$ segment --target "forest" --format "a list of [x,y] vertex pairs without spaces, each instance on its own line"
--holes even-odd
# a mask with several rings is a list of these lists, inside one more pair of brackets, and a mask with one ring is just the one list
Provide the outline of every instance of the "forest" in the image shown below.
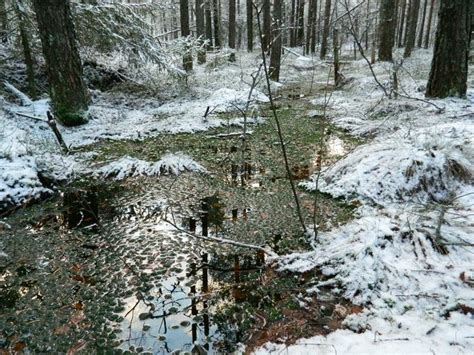
[[473,354],[474,337],[474,0],[0,0],[0,354],[394,354]]

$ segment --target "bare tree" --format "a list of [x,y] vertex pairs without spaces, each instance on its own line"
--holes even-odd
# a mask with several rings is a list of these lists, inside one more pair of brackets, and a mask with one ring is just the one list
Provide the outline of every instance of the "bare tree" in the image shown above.
[[273,42],[271,47],[270,66],[269,74],[271,79],[275,81],[279,81],[280,71],[281,58],[282,44],[281,32],[282,16],[282,0],[274,0],[273,17]]
[[229,0],[229,42],[228,44],[230,48],[235,49],[236,47],[236,0]]
[[271,26],[272,22],[271,13],[271,4],[270,0],[263,0],[262,10],[263,12],[263,24],[262,45],[264,50],[267,51],[269,50],[271,41],[271,34],[272,30]]
[[398,36],[398,47],[400,48],[403,46],[404,42],[404,36],[403,38],[406,16],[407,0],[401,0],[400,19],[399,23]]
[[421,48],[422,46],[423,37],[425,24],[427,8],[428,0],[424,0],[423,10],[422,14],[420,27],[417,45],[418,48]]
[[429,45],[430,36],[432,24],[432,20],[434,11],[435,4],[435,0],[431,0],[431,4],[428,18],[428,22],[424,39],[424,48],[427,49]]
[[90,101],[90,97],[83,79],[83,70],[76,42],[76,37],[72,20],[69,0],[32,0],[34,7],[38,24],[50,87],[51,98],[55,114],[62,123],[69,126],[79,125],[87,122],[86,112]]
[[212,9],[211,0],[205,0],[205,19],[206,25],[206,38],[208,42],[207,49],[210,50],[213,46],[212,22]]

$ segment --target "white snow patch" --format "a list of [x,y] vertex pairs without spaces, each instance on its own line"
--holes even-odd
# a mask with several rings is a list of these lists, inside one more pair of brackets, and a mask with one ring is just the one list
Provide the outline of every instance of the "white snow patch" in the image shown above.
[[174,154],[167,154],[157,161],[153,163],[138,159],[132,158],[127,156],[106,165],[97,170],[96,175],[108,178],[112,177],[116,180],[122,180],[128,177],[141,176],[148,176],[168,174],[178,175],[183,172],[187,171],[200,172],[206,172],[206,169],[187,155],[180,153]]

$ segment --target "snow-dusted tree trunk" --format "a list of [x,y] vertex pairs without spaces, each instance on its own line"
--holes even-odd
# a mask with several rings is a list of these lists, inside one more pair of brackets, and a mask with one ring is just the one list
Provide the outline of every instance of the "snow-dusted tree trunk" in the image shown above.
[[422,47],[423,36],[425,24],[427,8],[428,0],[424,0],[423,10],[421,20],[419,34],[417,43],[417,47],[420,48]]
[[208,42],[208,44],[207,48],[210,49],[212,48],[213,44],[212,23],[212,7],[211,0],[206,0],[205,5],[205,12],[206,32],[206,38]]
[[406,14],[407,0],[401,0],[400,19],[399,23],[398,38],[398,47],[400,48],[403,46],[404,40],[403,36],[406,18]]
[[72,20],[69,0],[32,0],[34,7],[38,24],[50,87],[50,93],[54,111],[57,117],[64,125],[71,126],[82,124],[87,121],[87,112],[90,97],[83,79],[83,70],[76,42],[76,38]]
[[[196,20],[196,34],[199,39],[201,46],[204,42],[205,34],[205,25],[204,8],[204,4],[203,0],[196,0],[195,4]],[[202,64],[206,62],[206,52],[204,48],[199,48],[197,55],[198,64]]]
[[263,14],[263,26],[262,43],[261,45],[266,53],[269,49],[271,41],[271,24],[272,20],[271,15],[271,4],[270,0],[263,0],[262,8]]
[[436,97],[441,98],[451,96],[465,97],[467,89],[468,61],[471,35],[471,14],[472,0],[441,0],[439,13],[434,52],[426,94],[427,97]]
[[431,4],[428,18],[428,22],[424,39],[424,48],[427,49],[429,45],[431,30],[432,21],[434,10],[435,4],[435,0],[431,0]]
[[220,48],[221,46],[221,42],[220,35],[221,37],[220,30],[220,23],[219,8],[219,4],[218,0],[213,0],[213,15],[214,35],[214,47],[216,48]]

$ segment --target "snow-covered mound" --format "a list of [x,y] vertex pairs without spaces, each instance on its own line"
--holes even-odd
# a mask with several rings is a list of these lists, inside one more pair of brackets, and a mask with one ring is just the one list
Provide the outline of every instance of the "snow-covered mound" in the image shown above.
[[207,171],[204,167],[185,154],[179,153],[175,154],[167,154],[157,161],[153,163],[138,159],[132,158],[127,156],[120,159],[118,161],[112,162],[100,168],[96,173],[98,175],[107,178],[113,178],[116,180],[122,180],[128,177],[142,176],[165,175],[169,174],[176,175],[186,171],[201,172]]
[[[367,199],[381,205],[393,202],[416,201],[421,202],[446,200],[462,183],[471,183],[474,175],[474,122],[461,120],[457,122],[451,122],[417,130],[407,137],[383,137],[360,147],[329,169],[324,172],[319,182],[319,190],[329,193],[337,197],[343,196]],[[316,176],[312,181],[302,184],[309,189],[315,189]]]

